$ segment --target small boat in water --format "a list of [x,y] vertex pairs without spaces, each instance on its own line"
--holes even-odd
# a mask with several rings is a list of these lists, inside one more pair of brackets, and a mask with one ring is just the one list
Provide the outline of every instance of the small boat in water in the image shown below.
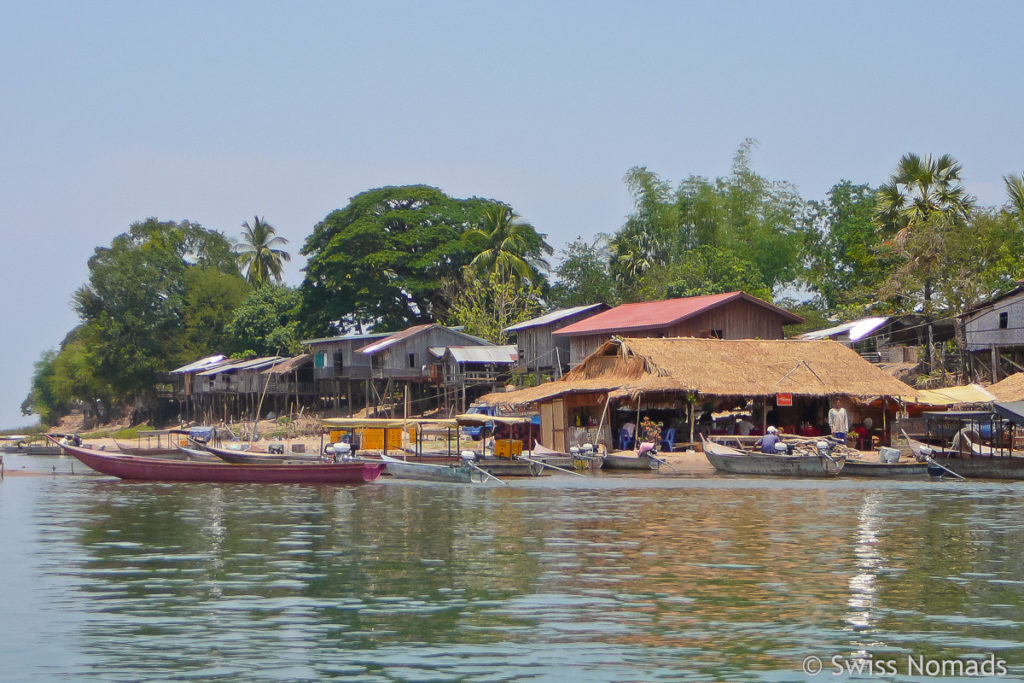
[[612,453],[608,453],[603,456],[602,467],[608,469],[643,470],[649,471],[659,469],[660,465],[660,460],[645,454],[641,456]]
[[[111,453],[70,445],[62,445],[63,449],[91,468],[101,473],[128,480],[147,481],[263,483],[362,483],[377,480],[385,466],[384,462],[363,461],[320,464],[232,464],[224,462],[202,462],[162,459]],[[49,437],[56,445],[56,439]]]
[[926,462],[900,462],[888,463],[876,461],[847,458],[841,472],[843,476],[856,476],[881,478],[927,476],[930,465]]
[[756,475],[805,477],[827,477],[836,476],[844,468],[845,458],[841,455],[824,455],[820,453],[791,455],[769,454],[732,448],[709,440],[702,436],[705,456],[716,470],[729,473]]
[[386,472],[396,478],[430,481],[464,483],[471,483],[475,481],[482,481],[487,477],[484,473],[467,464],[451,465],[407,461],[382,454],[381,458],[386,464]]
[[292,463],[298,464],[317,463],[322,460],[318,454],[294,453],[277,453],[218,448],[205,444],[193,443],[225,462],[236,464],[269,464]]

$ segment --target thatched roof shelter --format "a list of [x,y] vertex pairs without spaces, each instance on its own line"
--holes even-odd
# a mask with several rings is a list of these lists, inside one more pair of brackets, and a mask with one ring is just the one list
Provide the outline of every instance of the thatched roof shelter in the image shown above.
[[796,396],[821,397],[840,395],[861,398],[883,396],[902,397],[913,400],[919,396],[917,390],[888,375],[850,349],[835,341],[763,340],[730,340],[687,338],[616,338],[607,342],[561,379],[538,386],[513,392],[487,394],[480,401],[493,404],[525,405],[572,393],[607,393],[612,398],[635,397],[648,394],[692,393],[709,396],[763,397],[785,392]]
[[1024,400],[1024,372],[1020,372],[1009,376],[997,383],[993,384],[988,387],[988,391],[1000,401],[1015,401]]

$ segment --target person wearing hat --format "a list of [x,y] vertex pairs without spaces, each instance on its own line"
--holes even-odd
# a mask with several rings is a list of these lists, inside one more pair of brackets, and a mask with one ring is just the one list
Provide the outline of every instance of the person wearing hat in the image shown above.
[[766,434],[759,439],[756,445],[760,447],[762,453],[771,454],[776,454],[775,446],[780,440],[780,439],[777,433],[777,428],[773,426],[769,426],[767,429]]

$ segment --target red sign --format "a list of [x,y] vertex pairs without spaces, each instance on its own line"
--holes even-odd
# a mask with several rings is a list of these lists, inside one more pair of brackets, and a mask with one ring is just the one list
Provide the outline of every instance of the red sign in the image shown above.
[[793,399],[791,393],[778,393],[776,397],[776,405],[780,407],[789,406],[793,406]]

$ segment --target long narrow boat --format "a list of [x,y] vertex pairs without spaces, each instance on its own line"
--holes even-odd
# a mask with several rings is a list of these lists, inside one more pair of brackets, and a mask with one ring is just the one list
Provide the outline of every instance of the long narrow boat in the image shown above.
[[382,454],[381,458],[387,465],[386,469],[387,473],[396,478],[444,482],[469,483],[483,480],[483,474],[466,465],[448,465],[406,461]]
[[847,458],[841,472],[843,476],[855,476],[881,478],[898,477],[924,477],[928,476],[929,463],[925,462],[905,462],[887,463]]
[[382,462],[376,463],[363,461],[343,463],[319,464],[259,464],[255,465],[161,459],[110,453],[86,448],[64,445],[63,449],[97,472],[129,480],[153,481],[259,483],[360,483],[372,481],[378,478],[386,465]]
[[702,436],[705,456],[716,470],[729,473],[757,475],[804,477],[829,477],[838,475],[845,465],[845,458],[841,455],[835,455],[830,458],[818,455],[781,455],[767,454],[737,449],[713,442]]
[[205,444],[197,444],[215,456],[226,462],[234,464],[268,464],[293,463],[300,464],[321,462],[318,454],[294,453],[277,453],[246,451],[218,448]]
[[660,465],[660,461],[646,455],[640,456],[632,455],[610,454],[604,454],[602,466],[605,469],[650,470],[657,470]]
[[136,446],[127,446],[122,444],[116,440],[114,440],[117,451],[122,454],[150,457],[154,457],[170,455],[180,455],[180,448],[177,446],[158,446],[154,447]]
[[970,455],[962,456],[958,454],[948,453],[943,455],[936,454],[932,456],[932,462],[927,463],[929,474],[934,477],[950,477],[950,471],[966,479],[983,479],[1024,480],[1024,457],[1016,455]]

